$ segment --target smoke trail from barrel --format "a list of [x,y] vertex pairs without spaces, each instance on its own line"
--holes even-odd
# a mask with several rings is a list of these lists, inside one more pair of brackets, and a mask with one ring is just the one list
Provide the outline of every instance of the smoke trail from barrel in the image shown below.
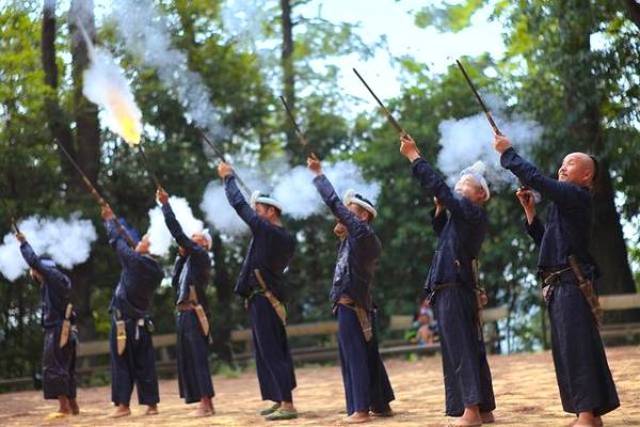
[[170,36],[171,32],[165,17],[157,11],[155,4],[149,0],[114,0],[112,16],[116,24],[120,38],[125,44],[126,48],[140,60],[146,66],[154,69],[167,90],[175,96],[183,107],[185,116],[188,122],[193,123],[217,137],[223,136],[225,132],[221,124],[221,112],[212,105],[210,92],[199,74],[190,70],[187,55],[173,47]]
[[[438,165],[440,169],[449,179],[449,183],[453,184],[457,179],[460,171],[479,160],[486,164],[485,177],[492,186],[499,188],[515,183],[515,176],[499,166],[499,156],[492,147],[493,134],[483,113],[479,114],[457,120],[451,119],[442,121],[439,125],[441,151],[438,156]],[[525,153],[534,144],[540,140],[543,130],[542,126],[536,122],[525,118],[517,114],[506,114],[506,104],[496,96],[486,96],[485,100],[489,106],[501,131],[510,138],[515,147]]]
[[[86,261],[89,257],[92,243],[97,239],[97,233],[91,221],[80,218],[80,213],[74,213],[67,220],[60,218],[46,218],[35,216],[24,219],[18,223],[20,230],[26,237],[28,241],[38,255],[47,255],[61,267],[69,269]],[[13,234],[6,234],[3,239],[3,243],[0,247],[0,272],[10,281],[14,281],[27,271],[28,267],[20,254],[19,243]]]

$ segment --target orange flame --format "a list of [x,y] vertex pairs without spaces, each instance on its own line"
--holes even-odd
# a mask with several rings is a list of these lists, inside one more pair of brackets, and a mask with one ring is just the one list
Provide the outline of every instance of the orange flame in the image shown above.
[[137,113],[132,105],[124,99],[123,94],[116,90],[109,92],[108,103],[108,109],[118,129],[113,129],[131,146],[140,144],[142,126]]

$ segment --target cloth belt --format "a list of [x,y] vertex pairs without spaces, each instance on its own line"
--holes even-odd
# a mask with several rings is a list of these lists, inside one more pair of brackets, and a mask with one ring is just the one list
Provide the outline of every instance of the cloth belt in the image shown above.
[[345,307],[355,311],[359,323],[364,336],[366,342],[370,342],[373,337],[373,331],[372,326],[371,319],[367,310],[357,305],[355,301],[350,297],[346,295],[342,295],[334,305],[334,315],[337,309],[337,305],[341,305]]

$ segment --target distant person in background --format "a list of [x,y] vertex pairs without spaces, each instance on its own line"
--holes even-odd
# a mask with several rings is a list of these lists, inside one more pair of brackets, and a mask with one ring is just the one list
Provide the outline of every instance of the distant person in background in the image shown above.
[[76,349],[76,333],[70,327],[75,321],[75,317],[70,300],[71,284],[69,277],[62,272],[51,259],[37,256],[23,234],[17,232],[16,237],[20,244],[20,250],[25,262],[29,265],[31,277],[40,285],[40,289],[42,301],[42,311],[41,324],[44,330],[44,345],[42,361],[43,377],[43,390],[45,399],[56,399],[60,402],[58,411],[48,415],[47,419],[52,420],[79,414],[79,409],[76,399],[76,384],[75,371]]
[[429,305],[428,301],[425,300],[419,310],[415,323],[417,330],[415,339],[418,344],[423,346],[428,344],[432,344],[435,342],[436,334],[435,330],[436,328],[432,310]]

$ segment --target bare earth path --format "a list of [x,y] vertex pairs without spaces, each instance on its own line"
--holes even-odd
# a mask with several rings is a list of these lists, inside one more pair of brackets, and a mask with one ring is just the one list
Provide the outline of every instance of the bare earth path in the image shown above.
[[[184,405],[178,396],[176,380],[160,381],[160,416],[146,417],[142,415],[144,408],[133,404],[131,417],[115,421],[105,417],[112,409],[109,404],[110,388],[104,387],[79,390],[80,415],[61,422],[44,422],[44,415],[56,409],[55,401],[44,402],[40,391],[0,394],[0,426],[111,426],[145,426],[161,427],[280,425],[336,426],[344,416],[344,396],[338,367],[309,367],[296,370],[299,386],[294,395],[301,418],[277,424],[265,422],[255,411],[268,405],[259,399],[257,380],[253,372],[244,373],[238,378],[214,378],[216,415],[205,419],[195,419],[187,416],[195,407]],[[550,352],[545,353],[502,356],[492,356],[489,361],[493,374],[498,408],[496,412],[497,426],[565,426],[571,423],[573,417],[563,413],[560,405]],[[386,364],[397,399],[392,405],[397,415],[393,418],[376,420],[370,425],[389,426],[446,426],[440,354],[411,362],[400,360],[388,360]],[[604,418],[606,426],[640,426],[640,347],[620,347],[606,350],[622,403],[621,408]]]

